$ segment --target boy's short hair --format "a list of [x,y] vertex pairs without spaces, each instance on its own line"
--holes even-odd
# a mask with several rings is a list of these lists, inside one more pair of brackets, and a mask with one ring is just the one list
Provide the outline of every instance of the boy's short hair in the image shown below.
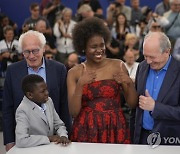
[[33,92],[34,89],[37,83],[45,82],[44,81],[44,80],[41,76],[33,74],[32,74],[25,76],[22,81],[22,89],[25,96],[27,92]]

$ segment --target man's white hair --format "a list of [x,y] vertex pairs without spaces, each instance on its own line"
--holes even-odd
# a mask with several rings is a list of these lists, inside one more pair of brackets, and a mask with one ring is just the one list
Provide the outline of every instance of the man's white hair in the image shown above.
[[37,31],[31,30],[30,30],[26,32],[21,35],[19,39],[19,50],[22,51],[23,46],[22,48],[24,38],[31,35],[32,36],[36,36],[39,40],[42,48],[43,47],[44,47],[46,43],[46,39],[44,35],[41,33]]

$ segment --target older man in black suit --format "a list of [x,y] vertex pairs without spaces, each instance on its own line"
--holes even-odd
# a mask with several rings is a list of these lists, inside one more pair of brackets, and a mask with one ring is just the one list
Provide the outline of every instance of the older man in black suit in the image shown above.
[[[137,71],[136,78],[136,88],[139,95],[139,105],[136,110],[135,126],[134,139],[134,143],[139,144],[156,144],[152,141],[158,141],[156,140],[150,140],[153,139],[147,136],[151,135],[154,139],[161,139],[161,144],[169,145],[173,144],[180,144],[180,143],[176,142],[172,142],[172,140],[168,140],[169,138],[180,139],[180,77],[180,63],[173,58],[170,53],[171,48],[171,44],[168,38],[164,33],[160,32],[150,32],[145,38],[143,46],[143,52],[145,59],[139,66]],[[160,144],[160,140],[159,140],[158,144]]]

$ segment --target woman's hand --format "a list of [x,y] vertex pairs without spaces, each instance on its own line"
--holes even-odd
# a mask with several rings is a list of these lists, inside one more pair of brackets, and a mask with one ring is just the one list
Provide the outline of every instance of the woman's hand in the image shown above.
[[86,68],[83,67],[82,74],[78,81],[79,84],[83,86],[83,85],[91,83],[95,81],[96,77],[96,72],[92,70],[88,70],[87,72]]
[[122,89],[127,103],[128,103],[129,107],[134,108],[137,106],[138,102],[138,96],[136,91],[132,80],[129,76],[127,71],[124,65],[123,64],[122,62],[120,68],[119,72],[113,75],[115,81],[120,84],[122,85]]
[[129,85],[133,83],[132,79],[128,76],[128,73],[124,71],[122,67],[123,67],[121,62],[121,66],[119,72],[117,72],[117,73],[113,75],[114,80],[118,83],[123,85],[124,84]]

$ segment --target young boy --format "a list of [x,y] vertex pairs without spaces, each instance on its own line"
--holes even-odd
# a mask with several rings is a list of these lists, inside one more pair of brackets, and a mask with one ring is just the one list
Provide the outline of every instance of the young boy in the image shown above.
[[70,143],[70,139],[69,141],[67,133],[66,128],[63,122],[59,117],[54,108],[54,106],[51,98],[49,97],[48,92],[47,86],[43,78],[38,75],[30,74],[32,75],[29,75],[25,76],[22,82],[22,89],[25,95],[21,103],[17,109],[16,112],[16,146],[19,147],[31,147],[41,145],[48,144],[51,142],[62,143],[60,144],[66,145]]

